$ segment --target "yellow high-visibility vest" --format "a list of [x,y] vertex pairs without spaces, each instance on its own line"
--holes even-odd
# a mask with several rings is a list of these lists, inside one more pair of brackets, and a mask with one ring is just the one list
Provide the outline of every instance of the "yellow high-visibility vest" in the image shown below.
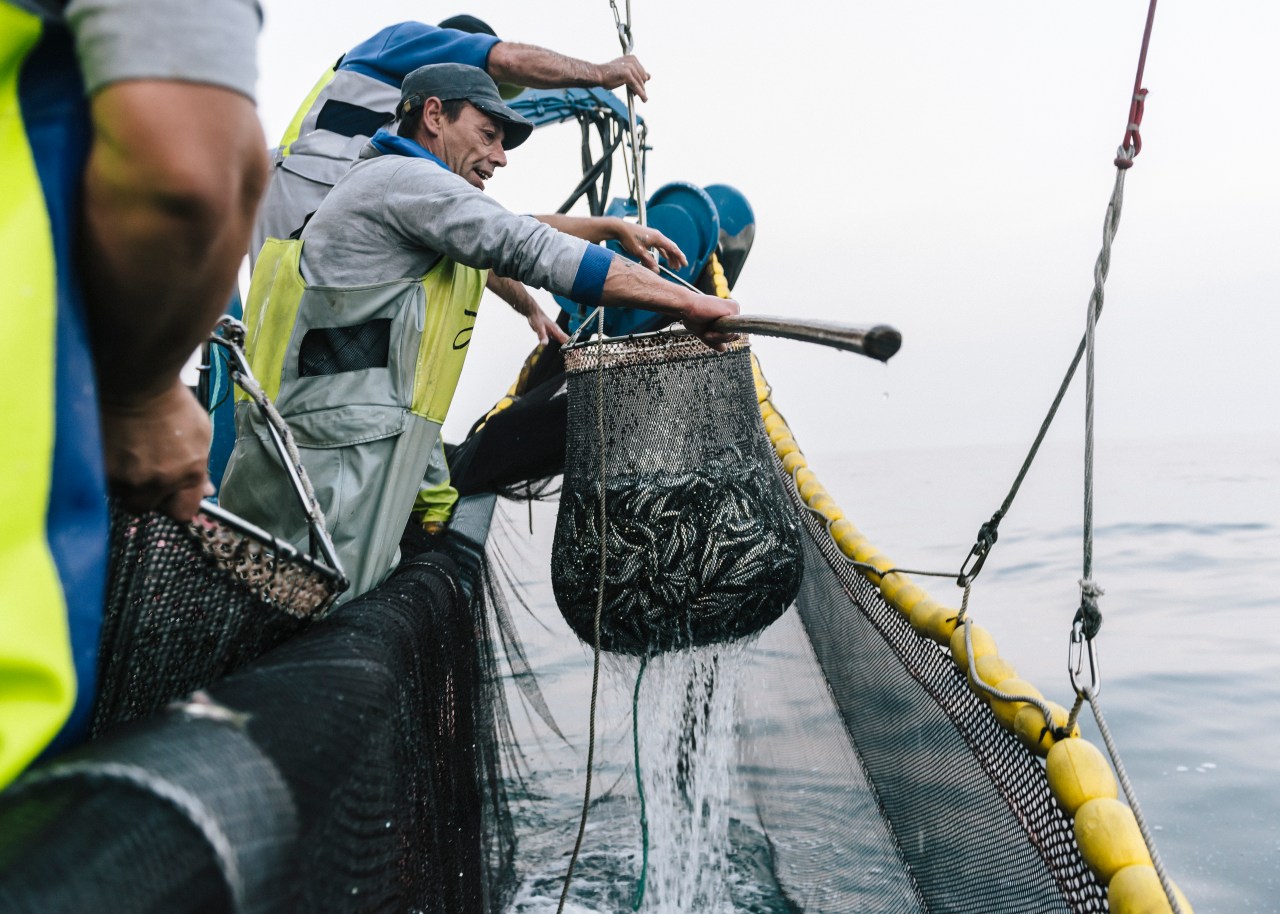
[[[391,569],[400,537],[439,444],[439,431],[450,406],[466,357],[487,274],[444,258],[423,277],[350,288],[310,286],[299,271],[303,241],[270,239],[264,246],[253,275],[246,307],[247,353],[253,373],[291,427],[339,555],[352,584],[346,599],[375,586]],[[272,449],[256,407],[241,392],[237,412],[237,441],[224,481],[220,500],[232,511],[303,548],[308,535],[300,509],[294,510],[286,476]],[[362,353],[355,361],[348,355],[310,364],[315,338],[362,341],[349,347]]]

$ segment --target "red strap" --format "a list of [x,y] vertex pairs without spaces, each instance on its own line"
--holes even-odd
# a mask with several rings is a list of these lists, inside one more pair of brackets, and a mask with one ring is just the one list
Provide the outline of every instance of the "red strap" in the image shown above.
[[1142,144],[1139,130],[1144,110],[1144,105],[1148,90],[1142,87],[1144,70],[1157,0],[1150,0],[1127,124],[1121,147],[1121,153],[1115,158],[1114,163],[1117,168],[1126,169],[1132,166],[1133,160],[1141,150]]

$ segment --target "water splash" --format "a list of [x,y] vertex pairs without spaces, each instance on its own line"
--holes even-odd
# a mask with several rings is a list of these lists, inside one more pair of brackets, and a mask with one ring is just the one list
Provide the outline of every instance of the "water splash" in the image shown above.
[[647,868],[641,911],[650,914],[681,914],[691,911],[724,914],[734,911],[729,892],[729,809],[736,778],[736,752],[734,739],[735,701],[743,658],[741,645],[728,645],[665,654],[650,661],[638,697],[637,709],[639,774],[644,791],[648,841]]

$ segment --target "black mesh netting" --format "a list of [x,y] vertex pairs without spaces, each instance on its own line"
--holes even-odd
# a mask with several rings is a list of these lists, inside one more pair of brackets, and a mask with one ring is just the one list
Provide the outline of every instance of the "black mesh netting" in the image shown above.
[[159,513],[134,516],[113,506],[110,575],[103,625],[93,731],[97,736],[119,723],[154,712],[165,703],[246,664],[299,631],[327,609],[336,591],[335,576],[284,544],[231,526],[221,512],[206,507],[187,525]]
[[601,613],[600,646],[614,652],[645,654],[725,641],[749,635],[777,619],[795,595],[803,569],[799,530],[771,458],[758,410],[748,351],[743,343],[720,355],[688,336],[659,335],[578,346],[567,355],[569,414],[568,448],[552,557],[552,581],[557,603],[576,635],[593,644],[599,579],[602,484],[606,537],[605,599]]
[[762,634],[744,698],[741,752],[750,791],[772,848],[778,881],[805,912],[920,912],[956,914],[1105,912],[1105,894],[1080,858],[1068,820],[1053,802],[1041,764],[998,724],[942,650],[920,636],[839,553],[819,517],[793,497],[794,509],[805,517],[805,573],[796,610]]
[[[103,791],[101,776],[74,772],[54,782],[47,773],[66,762],[37,767],[0,797],[0,911],[98,911],[107,896],[113,911],[225,911],[239,884],[225,862],[247,855],[270,871],[270,891],[244,889],[252,910],[315,912],[494,912],[502,909],[512,892],[514,841],[501,778],[497,734],[504,729],[505,704],[497,683],[482,601],[462,600],[450,558],[430,553],[411,560],[387,581],[240,671],[208,687],[185,709],[134,723],[82,751],[78,763],[116,772],[125,761],[142,772],[119,789]],[[265,817],[290,828],[232,830],[222,822]],[[209,748],[187,745],[192,728],[214,733]],[[153,756],[171,751],[178,762],[157,768]],[[187,790],[172,790],[176,770]],[[283,785],[275,795],[263,791],[272,781]]]
[[291,793],[275,767],[235,724],[169,713],[118,731],[113,738],[34,769],[0,795],[0,909],[10,914],[71,914],[112,911],[146,914],[168,912],[278,912],[288,903],[290,886],[285,879],[297,831]]

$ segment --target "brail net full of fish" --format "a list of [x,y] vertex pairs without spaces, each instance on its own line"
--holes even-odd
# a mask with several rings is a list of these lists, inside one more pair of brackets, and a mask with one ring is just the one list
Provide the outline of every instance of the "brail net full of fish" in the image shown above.
[[561,612],[580,639],[592,644],[600,578],[601,530],[605,530],[606,561],[599,637],[601,649],[628,654],[648,654],[740,638],[768,626],[788,607],[798,590],[804,564],[798,524],[789,507],[760,421],[747,343],[740,341],[721,354],[685,334],[656,334],[575,345],[566,354],[570,416],[565,474],[552,555],[552,582]]

